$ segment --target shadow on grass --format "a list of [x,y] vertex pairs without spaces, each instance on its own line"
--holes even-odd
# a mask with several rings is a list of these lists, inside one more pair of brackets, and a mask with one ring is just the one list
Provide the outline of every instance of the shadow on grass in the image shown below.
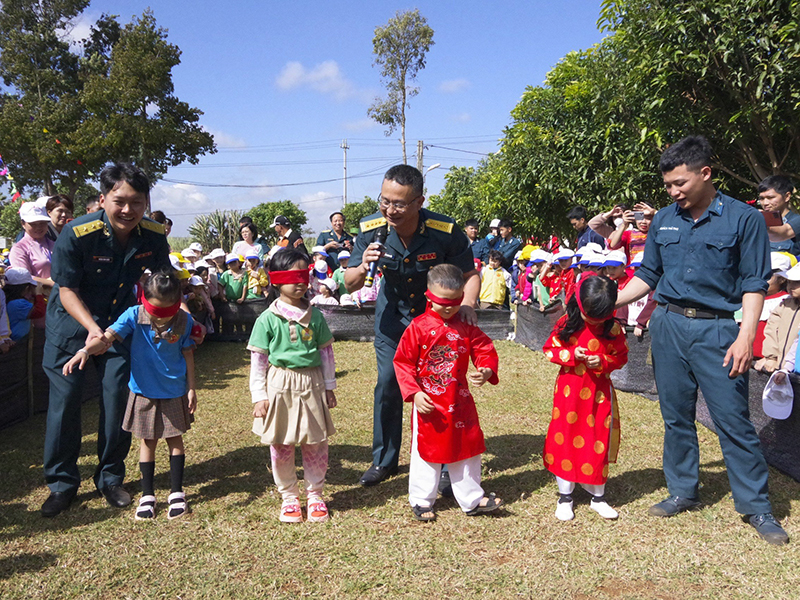
[[23,553],[0,559],[0,580],[7,579],[17,574],[43,571],[44,570],[55,565],[58,559],[57,555],[46,552],[38,553]]

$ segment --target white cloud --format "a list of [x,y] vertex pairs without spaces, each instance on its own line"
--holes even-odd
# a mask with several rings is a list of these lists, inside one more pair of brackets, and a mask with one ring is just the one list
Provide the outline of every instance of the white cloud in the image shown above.
[[247,146],[247,142],[240,138],[220,130],[212,129],[214,128],[203,127],[204,130],[212,135],[216,143],[219,147],[238,148],[243,148]]
[[457,79],[447,80],[440,83],[439,87],[439,91],[443,93],[448,93],[448,94],[461,92],[471,87],[471,82],[463,78]]
[[73,50],[80,49],[80,42],[89,37],[92,27],[100,16],[100,14],[86,12],[79,15],[73,20],[72,25],[68,30],[58,30],[57,32],[62,39],[68,41]]
[[359,90],[354,83],[345,77],[336,61],[329,60],[318,64],[309,70],[302,63],[295,61],[288,62],[276,79],[276,84],[280,90],[287,91],[300,88],[307,88],[325,95],[331,96],[338,101],[342,101],[353,98],[368,101],[371,94],[365,90]]
[[349,131],[354,132],[360,132],[375,128],[380,125],[372,119],[368,117],[364,117],[363,119],[343,123],[343,128]]
[[464,123],[471,121],[471,117],[470,113],[464,112],[451,116],[453,121]]

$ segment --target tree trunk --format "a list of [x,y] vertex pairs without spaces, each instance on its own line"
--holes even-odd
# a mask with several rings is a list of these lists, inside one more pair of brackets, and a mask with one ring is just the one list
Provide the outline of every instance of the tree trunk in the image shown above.
[[402,87],[401,118],[401,140],[403,159],[403,163],[407,165],[408,163],[406,149],[406,118],[405,114],[406,102],[406,94],[405,77],[403,77],[401,83]]

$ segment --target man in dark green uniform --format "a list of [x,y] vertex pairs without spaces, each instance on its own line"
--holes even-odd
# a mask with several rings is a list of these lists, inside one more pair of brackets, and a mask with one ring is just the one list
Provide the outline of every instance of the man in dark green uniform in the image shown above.
[[[56,284],[48,303],[43,367],[51,381],[44,454],[45,477],[51,492],[41,509],[43,517],[54,517],[70,506],[81,482],[77,465],[81,442],[81,401],[84,372],[76,370],[68,376],[62,374],[63,365],[89,341],[102,336],[104,331],[125,310],[136,302],[132,288],[146,270],[169,266],[168,247],[163,226],[143,217],[148,204],[149,180],[141,170],[129,164],[116,164],[103,170],[100,176],[102,210],[76,219],[64,227],[54,248],[51,275]],[[128,393],[130,352],[128,341],[113,343],[104,354],[93,357],[102,383],[98,440],[98,465],[94,477],[95,486],[111,506],[122,507],[131,502],[131,497],[122,487],[125,472],[124,461],[130,447],[131,435],[121,429]]]
[[338,257],[338,253],[343,250],[352,251],[353,247],[353,237],[345,231],[345,219],[343,213],[337,211],[330,215],[331,229],[322,231],[319,235],[316,242],[316,246],[323,246],[328,256],[326,261],[332,270],[336,270],[339,266]]
[[[393,360],[400,337],[412,319],[426,310],[427,271],[436,264],[447,263],[458,266],[464,272],[465,294],[460,311],[461,318],[474,325],[477,319],[474,309],[480,286],[480,281],[466,236],[451,218],[423,209],[423,176],[417,169],[406,165],[397,165],[386,172],[378,199],[380,211],[361,220],[360,228],[345,276],[345,286],[351,292],[363,286],[371,264],[376,261],[383,276],[375,314],[375,345],[378,375],[374,396],[373,464],[359,480],[364,486],[376,485],[397,471],[402,432],[403,401],[395,375]],[[387,234],[384,249],[373,243],[381,229]]]
[[[764,220],[757,210],[714,189],[711,166],[712,149],[704,137],[690,136],[672,145],[663,153],[659,165],[667,191],[675,203],[657,212],[648,233],[642,265],[618,296],[618,308],[654,290],[658,306],[651,317],[650,328],[654,370],[664,425],[663,468],[670,496],[649,509],[650,515],[667,518],[699,507],[699,446],[695,425],[697,390],[701,389],[718,435],[737,512],[746,516],[763,540],[776,545],[788,543],[788,536],[773,516],[768,491],[768,470],[754,426],[749,418],[748,374],[753,353],[753,342],[771,272],[767,233]],[[733,320],[734,311],[742,307],[741,327]]]

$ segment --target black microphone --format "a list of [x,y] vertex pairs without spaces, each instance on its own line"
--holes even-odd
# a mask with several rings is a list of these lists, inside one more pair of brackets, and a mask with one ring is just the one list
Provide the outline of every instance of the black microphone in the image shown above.
[[[377,273],[379,259],[370,264],[368,273],[365,279],[364,287],[373,287],[374,279]],[[377,230],[375,239],[372,243],[379,244],[381,251],[387,236],[387,227],[383,226]]]

